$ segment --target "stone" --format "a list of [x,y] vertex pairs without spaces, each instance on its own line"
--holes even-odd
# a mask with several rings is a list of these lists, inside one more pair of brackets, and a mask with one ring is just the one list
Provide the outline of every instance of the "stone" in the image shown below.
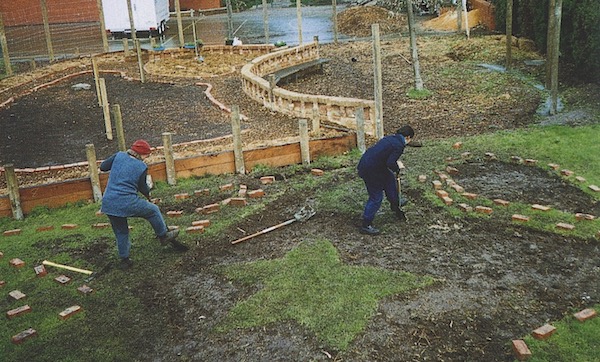
[[20,291],[18,290],[14,290],[10,292],[9,293],[9,297],[14,300],[20,300],[26,298],[26,295]]
[[86,294],[90,294],[94,292],[94,289],[86,285],[83,285],[77,288],[77,289],[80,293],[85,295]]
[[322,176],[324,173],[325,172],[321,169],[320,169],[315,168],[311,169],[311,174],[314,176]]
[[57,277],[54,280],[60,284],[65,285],[71,282],[71,278],[65,275],[61,275]]
[[44,265],[39,265],[34,267],[34,270],[36,274],[36,276],[41,277],[47,275],[47,271]]
[[21,268],[25,266],[25,262],[22,260],[18,258],[14,258],[9,261],[9,263],[10,265],[15,268]]

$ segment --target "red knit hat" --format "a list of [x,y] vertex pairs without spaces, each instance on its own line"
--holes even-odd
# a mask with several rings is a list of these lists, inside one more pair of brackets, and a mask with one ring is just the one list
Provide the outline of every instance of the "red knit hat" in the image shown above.
[[140,155],[148,155],[151,153],[151,149],[150,144],[146,141],[142,139],[138,140],[137,140],[132,144],[131,149],[135,152]]

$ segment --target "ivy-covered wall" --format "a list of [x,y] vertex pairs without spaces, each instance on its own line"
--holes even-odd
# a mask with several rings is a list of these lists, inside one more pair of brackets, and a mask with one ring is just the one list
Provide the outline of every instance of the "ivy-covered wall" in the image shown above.
[[[563,0],[560,45],[560,58],[562,64],[567,63],[573,65],[573,75],[582,80],[600,83],[600,0]],[[545,53],[547,36],[548,8],[549,0],[513,0],[513,35],[530,38],[535,42],[540,52]],[[505,32],[506,18],[506,0],[491,0],[496,6],[496,27],[498,31]]]

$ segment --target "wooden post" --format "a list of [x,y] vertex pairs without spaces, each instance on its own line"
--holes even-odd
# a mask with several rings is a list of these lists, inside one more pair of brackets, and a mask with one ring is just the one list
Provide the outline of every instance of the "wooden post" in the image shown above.
[[24,218],[23,213],[21,206],[20,198],[19,187],[13,164],[8,164],[4,166],[5,174],[6,181],[9,194],[9,198],[11,203],[11,207],[14,219],[21,220]]
[[513,30],[512,32],[513,12],[513,0],[507,0],[506,5],[507,6],[506,11],[506,62],[505,66],[507,71],[510,71],[512,66],[512,36]]
[[456,1],[456,5],[457,21],[457,33],[459,33],[460,34],[462,30],[462,16],[463,18],[462,9],[462,1],[458,0],[460,1]]
[[312,113],[312,132],[316,135],[320,135],[321,130],[320,129],[320,116],[317,102],[313,102]]
[[100,28],[102,39],[103,45],[103,49],[105,53],[109,52],[109,48],[108,39],[106,31],[105,19],[104,14],[102,2],[102,0],[97,0],[97,5],[99,16],[100,24]]
[[552,58],[549,59],[551,76],[550,77],[550,85],[551,101],[550,114],[554,115],[558,113],[558,78],[559,66],[560,44],[560,38],[562,14],[562,6],[563,0],[555,0],[554,7],[551,15],[554,19],[554,27],[551,39],[552,44]]
[[306,119],[300,119],[299,122],[300,144],[302,163],[304,165],[310,165],[310,155],[309,140],[308,127],[308,123]]
[[234,156],[236,172],[240,174],[245,174],[245,166],[244,161],[241,134],[241,125],[239,109],[239,105],[233,105],[232,108],[231,118],[232,124],[233,144],[234,148]]
[[92,67],[93,73],[96,90],[97,93],[98,103],[99,106],[102,106],[102,99],[100,87],[98,66],[96,60],[97,59],[93,56],[91,57]]
[[301,0],[296,0],[297,19],[298,27],[298,33],[299,45],[301,45],[303,44],[302,37],[302,21],[301,4]]
[[180,47],[183,47],[185,44],[184,36],[183,32],[182,19],[181,13],[180,0],[175,0],[175,6],[177,21],[178,31],[179,41]]
[[5,68],[5,72],[7,76],[12,76],[13,74],[10,59],[5,31],[2,16],[2,14],[0,14],[0,50],[2,51],[4,62]]
[[193,20],[192,26],[193,32],[193,41],[195,53],[196,58],[200,57],[199,56],[198,41],[196,27],[196,20]]
[[127,57],[129,56],[129,42],[127,38],[125,37],[122,39],[123,45],[124,56]]
[[410,45],[413,69],[415,77],[415,89],[418,91],[423,91],[424,87],[420,72],[420,65],[418,55],[417,43],[416,38],[416,28],[414,16],[412,6],[408,6],[408,10],[407,12],[409,28],[410,38]]
[[55,60],[53,48],[52,44],[51,35],[48,16],[48,11],[47,7],[46,0],[40,0],[42,15],[43,21],[46,40],[47,48],[50,62],[53,62]]
[[113,140],[112,127],[110,113],[105,80],[103,77],[99,79],[101,98],[102,96],[102,104],[103,112],[105,123],[106,136],[108,140]]
[[227,26],[228,24],[227,31],[228,29],[227,37],[228,41],[233,39],[233,30],[232,13],[232,9],[231,0],[226,0],[227,18],[228,19]]
[[172,133],[166,132],[162,134],[165,161],[166,165],[167,181],[169,185],[176,185],[177,182],[176,177],[176,172],[175,168],[173,151],[172,142]]
[[96,162],[97,160],[95,148],[93,144],[86,144],[86,154],[88,162],[89,171],[93,194],[94,200],[96,202],[100,202],[102,199],[102,191],[101,191],[99,175],[97,164]]
[[337,9],[336,11],[337,5],[337,0],[332,0],[332,15],[333,25],[334,43],[337,44],[338,42],[338,32],[337,13]]
[[136,30],[135,27],[133,9],[132,4],[132,0],[125,0],[127,1],[128,13],[130,22],[131,38],[135,45],[135,40],[137,40]]
[[276,86],[275,78],[274,74],[269,74],[268,77],[269,85],[268,96],[271,109],[274,110],[276,109],[275,100],[274,94],[273,91]]
[[366,151],[365,132],[365,124],[364,109],[361,107],[356,107],[355,112],[356,123],[357,137],[357,147],[362,155]]
[[382,86],[382,75],[381,52],[379,24],[372,24],[373,46],[374,75],[375,115],[375,125],[376,137],[379,139],[383,138],[383,117],[382,94],[383,91]]
[[269,32],[268,17],[267,0],[262,0],[263,16],[263,23],[265,38],[265,44],[269,44]]
[[462,0],[462,8],[465,18],[465,30],[467,38],[468,39],[470,39],[470,30],[468,20],[467,1],[468,0]]
[[135,42],[136,49],[138,61],[140,76],[141,83],[145,83],[145,74],[143,64],[142,52],[139,39],[136,39]]
[[123,125],[121,109],[119,104],[112,105],[113,115],[115,121],[115,125],[117,136],[118,143],[118,147],[119,151],[126,151],[127,149],[126,145],[124,132]]

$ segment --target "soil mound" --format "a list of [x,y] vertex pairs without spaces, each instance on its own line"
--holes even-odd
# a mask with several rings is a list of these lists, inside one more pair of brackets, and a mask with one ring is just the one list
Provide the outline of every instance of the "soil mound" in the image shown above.
[[371,24],[379,24],[380,30],[380,34],[389,34],[407,31],[407,20],[405,14],[398,14],[381,7],[373,6],[362,6],[349,8],[337,15],[339,31],[344,34],[359,37],[366,37],[371,35]]
[[[443,31],[453,31],[457,29],[457,20],[458,16],[456,11],[448,11],[438,17],[434,18],[423,23],[423,27],[427,29]],[[470,29],[474,28],[481,24],[482,22],[479,9],[474,9],[473,11],[468,11],[466,15],[463,12],[463,18],[461,24],[461,30],[464,30],[468,20],[468,25]]]

